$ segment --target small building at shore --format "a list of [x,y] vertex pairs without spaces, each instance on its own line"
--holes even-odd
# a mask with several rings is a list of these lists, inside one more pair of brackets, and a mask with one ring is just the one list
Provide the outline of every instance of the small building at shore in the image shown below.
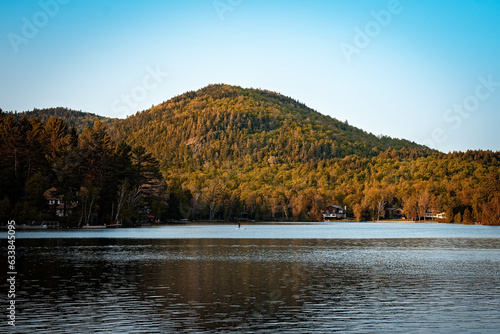
[[[43,195],[50,209],[56,216],[61,217],[66,217],[71,216],[78,207],[78,199],[79,191],[76,191],[72,199],[65,198],[65,196],[59,193],[57,188],[53,187],[45,191]],[[80,190],[81,191],[85,189],[83,186]]]
[[431,209],[426,211],[425,216],[426,219],[446,219],[446,213],[444,212],[440,212],[439,210]]
[[343,208],[339,206],[335,205],[331,205],[322,209],[321,213],[322,215],[323,220],[330,220],[345,219],[346,217],[346,207]]

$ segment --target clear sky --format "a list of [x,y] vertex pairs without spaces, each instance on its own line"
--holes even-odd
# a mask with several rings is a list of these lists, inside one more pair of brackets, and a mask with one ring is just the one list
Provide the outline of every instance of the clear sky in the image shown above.
[[176,1],[76,0],[1,0],[0,8],[0,108],[9,111],[61,106],[111,117],[123,117],[148,108],[189,90],[196,90],[212,83],[225,83],[250,88],[261,88],[276,91],[299,100],[314,109],[372,133],[413,140],[445,152],[472,149],[500,150],[500,1],[492,0],[435,1],[427,0],[362,1],[358,0],[303,1],[293,0],[180,0]]

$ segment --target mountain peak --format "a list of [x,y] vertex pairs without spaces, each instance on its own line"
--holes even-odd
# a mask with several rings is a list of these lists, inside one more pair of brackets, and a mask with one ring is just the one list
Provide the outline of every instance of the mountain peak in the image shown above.
[[114,123],[113,133],[132,144],[145,146],[152,152],[167,166],[190,164],[200,166],[208,162],[217,164],[244,159],[251,161],[266,161],[272,156],[275,161],[290,163],[316,161],[353,155],[364,157],[375,156],[389,148],[414,150],[416,155],[424,155],[432,153],[426,147],[404,140],[375,136],[329,116],[323,115],[294,99],[272,91],[220,84],[212,84],[198,90],[184,93],[150,109]]
[[166,166],[203,165],[209,163],[218,165],[243,160],[265,162],[269,160],[286,163],[311,162],[354,155],[361,157],[373,157],[389,149],[402,150],[413,156],[424,156],[433,152],[424,146],[402,139],[396,139],[385,136],[378,137],[329,116],[323,115],[294,99],[273,91],[222,84],[212,84],[195,91],[187,92],[149,109],[123,119],[110,119],[95,115],[62,108],[45,109],[19,114],[31,117],[39,117],[46,120],[51,116],[60,116],[70,125],[75,125],[79,131],[98,120],[103,121],[108,125],[110,134],[117,140],[122,140],[134,146],[142,145],[152,153]]

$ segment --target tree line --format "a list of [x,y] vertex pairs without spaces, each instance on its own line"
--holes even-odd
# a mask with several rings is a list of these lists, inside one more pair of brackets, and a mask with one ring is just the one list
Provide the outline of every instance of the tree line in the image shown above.
[[261,163],[257,165],[229,164],[222,167],[211,166],[203,169],[187,169],[167,176],[167,180],[178,185],[176,189],[184,189],[188,196],[184,196],[184,218],[206,218],[229,219],[244,212],[250,219],[268,220],[321,221],[321,209],[328,205],[347,206],[348,216],[355,217],[358,221],[377,220],[382,216],[386,208],[403,208],[405,218],[413,220],[424,220],[428,211],[436,213],[446,212],[445,222],[500,224],[500,158],[498,153],[486,151],[472,151],[450,154],[436,153],[426,157],[410,158],[404,156],[404,152],[390,149],[376,157],[364,158],[352,156],[305,163]]

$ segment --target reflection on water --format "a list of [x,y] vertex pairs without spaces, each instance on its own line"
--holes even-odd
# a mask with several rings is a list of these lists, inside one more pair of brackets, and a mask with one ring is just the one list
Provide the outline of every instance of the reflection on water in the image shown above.
[[[101,332],[106,333],[249,332],[274,333],[278,332],[329,333],[336,330],[344,332],[497,332],[500,327],[500,239],[479,238],[351,239],[136,239],[39,239],[18,239],[18,283],[16,331],[20,333],[78,333]],[[7,323],[2,322],[0,329],[7,329]]]

